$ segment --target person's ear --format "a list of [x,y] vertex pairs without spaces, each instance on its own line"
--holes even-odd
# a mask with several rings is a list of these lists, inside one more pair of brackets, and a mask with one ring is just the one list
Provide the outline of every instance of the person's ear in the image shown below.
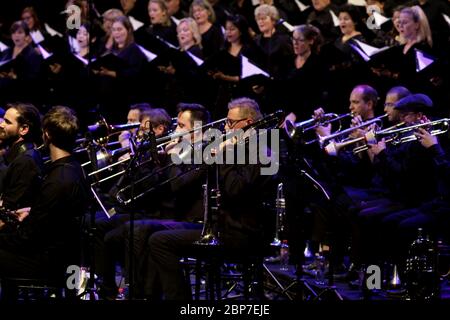
[[26,125],[22,125],[19,129],[19,135],[21,136],[25,136],[29,131],[29,126],[25,124]]

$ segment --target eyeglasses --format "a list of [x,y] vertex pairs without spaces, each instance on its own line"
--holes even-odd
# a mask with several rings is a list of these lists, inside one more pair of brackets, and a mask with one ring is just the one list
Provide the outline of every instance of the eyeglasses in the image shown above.
[[307,40],[303,38],[291,38],[292,42],[295,43],[299,43],[304,42]]
[[384,107],[395,107],[395,103],[384,103]]
[[230,119],[227,118],[225,122],[226,122],[226,124],[230,129],[236,126],[237,124],[238,123],[242,121],[247,120],[247,118],[240,119],[236,120]]

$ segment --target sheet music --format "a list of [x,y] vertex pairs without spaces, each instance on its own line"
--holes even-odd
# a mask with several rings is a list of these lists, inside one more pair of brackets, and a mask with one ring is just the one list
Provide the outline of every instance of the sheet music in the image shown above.
[[38,44],[44,41],[45,39],[41,32],[38,30],[34,31],[32,31],[31,30],[30,35],[32,39],[35,44]]

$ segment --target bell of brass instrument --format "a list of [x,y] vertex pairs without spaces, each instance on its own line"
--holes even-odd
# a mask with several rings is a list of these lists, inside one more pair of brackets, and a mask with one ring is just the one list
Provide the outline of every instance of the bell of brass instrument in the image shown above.
[[[290,120],[286,120],[285,128],[286,132],[290,138],[294,138],[295,136],[303,134],[307,132],[315,129],[320,126],[325,126],[331,123],[338,121],[339,123],[339,128],[334,132],[338,132],[341,130],[342,126],[341,120],[348,117],[350,117],[353,115],[350,113],[340,115],[333,113],[326,113],[319,119],[313,118],[300,122],[294,123]],[[310,144],[316,141],[316,139],[306,142],[306,144]]]
[[277,187],[276,204],[275,202],[276,210],[275,232],[275,236],[273,240],[270,245],[276,247],[280,247],[282,243],[283,238],[282,240],[281,235],[284,239],[285,233],[285,226],[286,212],[285,199],[284,194],[283,183],[279,183]]
[[115,125],[109,125],[103,117],[98,122],[93,125],[88,125],[88,130],[92,136],[93,139],[99,144],[104,144],[108,143],[108,139],[110,135],[119,132],[139,128],[141,124],[139,122]]

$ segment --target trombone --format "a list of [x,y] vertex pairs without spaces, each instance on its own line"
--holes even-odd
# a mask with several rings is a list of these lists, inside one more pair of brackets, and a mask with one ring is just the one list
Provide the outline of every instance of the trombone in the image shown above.
[[[162,182],[143,191],[129,198],[127,198],[125,194],[132,188],[136,188],[136,186],[159,174],[175,165],[175,163],[171,163],[167,165],[135,181],[119,190],[116,195],[116,198],[120,204],[127,205],[153,191],[157,188],[178,178],[178,176],[168,178]],[[263,127],[272,129],[279,125],[284,114],[282,111],[277,111],[257,121],[242,128],[244,132],[249,129],[257,129]],[[225,120],[225,118],[213,122],[201,127],[195,128],[192,130],[178,134],[169,135],[169,136],[156,139],[157,143],[167,143],[167,138],[169,142],[173,140],[169,137],[179,138],[191,132],[193,132],[205,127],[209,127],[220,122]],[[221,139],[226,140],[236,136],[236,132],[227,132],[222,135]],[[198,170],[201,168],[197,166],[187,172],[194,170]],[[248,137],[242,141],[247,142]],[[202,140],[202,146],[204,146],[203,141]]]
[[370,125],[378,123],[381,124],[378,126],[382,127],[382,120],[389,115],[385,114],[384,115],[374,118],[364,122],[359,125],[352,127],[349,128],[339,132],[322,137],[319,137],[319,142],[321,146],[327,145],[330,142],[336,139],[341,137],[345,137],[355,130],[366,127]]
[[[341,120],[345,118],[353,116],[353,114],[349,113],[340,115],[333,113],[325,113],[321,118],[317,119],[318,118],[313,118],[300,122],[294,123],[290,120],[286,120],[285,128],[286,132],[290,138],[294,138],[297,134],[303,134],[307,132],[315,129],[320,126],[325,126],[329,124],[334,122],[339,121],[339,126],[336,132],[339,132],[342,128],[342,124]],[[316,141],[316,140],[307,141],[305,144],[310,144]]]

